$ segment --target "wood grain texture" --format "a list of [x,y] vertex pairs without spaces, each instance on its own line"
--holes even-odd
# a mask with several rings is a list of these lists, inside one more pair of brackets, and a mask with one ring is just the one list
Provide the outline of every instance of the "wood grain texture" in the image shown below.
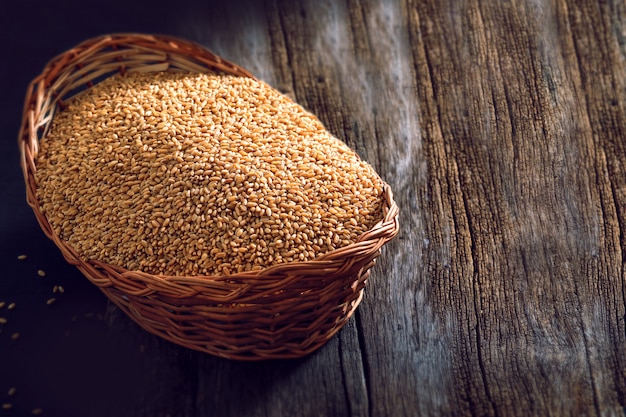
[[417,416],[626,416],[626,112],[626,4],[618,0],[302,0],[234,0],[177,9],[178,24],[169,23],[168,32],[197,42],[254,73],[316,114],[331,132],[354,148],[391,186],[401,211],[399,236],[385,247],[367,285],[365,297],[354,318],[324,348],[301,360],[239,364],[179,348],[143,332],[113,306],[105,313],[111,341],[127,359],[127,374],[119,374],[142,387],[131,402],[113,402],[88,412],[89,416]]

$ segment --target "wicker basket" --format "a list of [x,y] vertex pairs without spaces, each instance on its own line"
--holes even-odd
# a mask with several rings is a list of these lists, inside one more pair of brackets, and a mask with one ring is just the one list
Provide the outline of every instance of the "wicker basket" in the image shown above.
[[38,142],[45,134],[56,111],[64,108],[64,101],[116,73],[130,71],[152,72],[161,71],[183,71],[206,72],[210,70],[251,77],[249,72],[216,56],[199,45],[171,37],[133,34],[116,34],[91,39],[54,58],[28,87],[19,139],[22,166],[27,190],[27,200],[45,234],[58,246],[66,260],[75,266],[112,301],[147,331],[185,347],[232,359],[247,360],[300,357],[308,354],[324,344],[348,321],[360,302],[369,273],[382,246],[396,235],[398,230],[398,210],[389,187],[385,185],[384,218],[355,243],[322,255],[311,261],[280,264],[258,271],[219,276],[178,277],[153,275],[125,269],[98,261],[81,259],[76,252],[56,235],[40,209],[36,195],[35,168],[34,160],[38,151]]

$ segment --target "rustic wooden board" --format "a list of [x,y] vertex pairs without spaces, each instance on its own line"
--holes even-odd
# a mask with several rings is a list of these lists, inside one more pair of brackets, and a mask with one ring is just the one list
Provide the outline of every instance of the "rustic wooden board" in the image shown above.
[[[84,406],[82,416],[403,416],[626,415],[626,281],[624,270],[626,228],[626,3],[616,0],[442,0],[332,0],[274,1],[233,0],[216,4],[184,1],[169,16],[162,7],[147,13],[158,21],[141,24],[142,30],[167,33],[194,40],[248,69],[319,116],[330,131],[350,145],[390,183],[401,210],[401,233],[384,250],[356,315],[341,332],[319,351],[301,360],[246,363],[229,361],[182,349],[143,332],[114,307],[101,308],[106,330],[96,331],[107,348],[84,361],[96,361],[104,381],[121,379],[120,391],[105,382],[96,385],[107,398],[92,394],[94,407]],[[123,26],[95,18],[97,31],[110,32]],[[17,285],[5,287],[21,296],[28,292]],[[127,16],[129,26],[140,9]],[[132,386],[137,395],[122,395]]]

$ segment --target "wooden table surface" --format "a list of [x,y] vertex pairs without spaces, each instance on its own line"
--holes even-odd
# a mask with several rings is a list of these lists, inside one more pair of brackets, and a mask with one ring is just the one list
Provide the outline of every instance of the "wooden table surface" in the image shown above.
[[[2,196],[0,247],[0,316],[8,321],[0,326],[0,417],[30,415],[34,409],[46,416],[479,416],[626,416],[626,164],[626,2],[617,0],[417,0],[395,1],[364,0],[248,1],[105,2],[96,10],[77,0],[61,2],[26,1],[0,5],[1,144],[0,180]],[[300,360],[245,363],[226,360],[181,348],[150,335],[129,320],[75,269],[65,263],[56,247],[40,231],[25,198],[16,142],[26,85],[53,56],[94,35],[126,31],[175,35],[195,41],[249,70],[318,115],[330,131],[350,145],[390,183],[401,211],[401,232],[383,251],[368,283],[364,300],[350,322],[320,350]]]

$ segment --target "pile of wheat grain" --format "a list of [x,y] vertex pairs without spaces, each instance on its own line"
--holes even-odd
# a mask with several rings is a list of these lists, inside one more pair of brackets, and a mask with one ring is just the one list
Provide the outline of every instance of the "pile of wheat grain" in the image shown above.
[[346,145],[332,136],[316,118],[301,107],[264,83],[250,78],[215,74],[153,73],[117,75],[100,83],[70,101],[64,110],[56,114],[50,129],[41,141],[36,161],[37,194],[42,209],[55,232],[85,259],[96,259],[132,270],[169,275],[220,275],[257,269],[283,262],[305,261],[351,243],[382,218],[382,182],[370,165],[363,161]]

